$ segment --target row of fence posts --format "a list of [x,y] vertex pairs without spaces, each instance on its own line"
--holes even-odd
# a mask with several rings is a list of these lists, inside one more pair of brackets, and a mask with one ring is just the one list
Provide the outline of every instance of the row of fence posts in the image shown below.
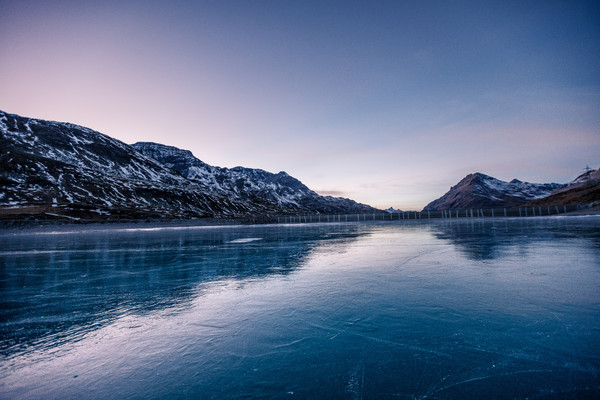
[[[414,219],[418,219],[422,218],[422,213],[418,212],[411,212],[391,213],[387,212],[387,213],[353,214],[318,215],[308,215],[282,216],[278,217],[278,223],[309,223],[332,222],[352,222],[386,220],[393,221],[391,220]],[[396,215],[398,216],[397,218],[393,217]]]
[[562,214],[584,208],[586,206],[576,205],[563,205],[559,206],[538,206],[511,208],[481,209],[446,210],[438,211],[424,211],[420,212],[414,211],[359,214],[338,214],[290,215],[277,217],[277,223],[281,224],[296,223],[307,223],[340,222],[380,221],[432,219],[480,218],[545,216]]

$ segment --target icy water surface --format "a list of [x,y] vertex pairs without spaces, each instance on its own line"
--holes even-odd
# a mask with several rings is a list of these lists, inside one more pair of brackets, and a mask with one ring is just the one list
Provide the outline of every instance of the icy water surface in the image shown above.
[[57,232],[0,231],[0,399],[170,398],[225,399],[588,399],[600,399],[600,219],[596,217],[443,221],[428,223],[322,224],[316,225],[147,229],[62,228]]

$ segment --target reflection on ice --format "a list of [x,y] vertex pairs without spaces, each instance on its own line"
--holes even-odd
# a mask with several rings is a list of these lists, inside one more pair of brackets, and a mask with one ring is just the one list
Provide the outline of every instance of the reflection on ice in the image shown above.
[[222,229],[88,233],[84,235],[4,235],[0,255],[2,264],[0,398],[52,398],[97,397],[142,398],[436,398],[596,398],[600,393],[600,295],[599,220],[564,219],[492,221],[395,224],[388,223],[226,228]]
[[[299,266],[318,243],[305,238],[313,236],[300,229],[245,228],[154,231],[150,229],[131,232],[124,230],[90,231],[69,235],[8,235],[3,238],[0,257],[4,298],[0,312],[0,320],[8,322],[0,325],[0,353],[12,356],[31,349],[31,345],[49,335],[47,342],[55,344],[76,334],[84,333],[127,313],[142,313],[162,308],[181,307],[189,302],[201,284],[231,278],[238,280],[275,274],[287,274]],[[355,234],[356,228],[346,229],[350,239]],[[252,243],[262,240],[260,248],[253,247]]]
[[596,218],[588,221],[589,217],[583,218],[563,218],[554,218],[550,224],[547,218],[511,219],[483,219],[452,221],[444,220],[431,224],[432,231],[437,238],[450,241],[469,258],[473,260],[491,260],[504,256],[508,250],[512,251],[518,248],[522,251],[526,251],[537,246],[543,247],[556,239],[563,239],[568,237],[579,238],[585,237],[596,244],[600,249],[600,241],[596,234],[600,224]]

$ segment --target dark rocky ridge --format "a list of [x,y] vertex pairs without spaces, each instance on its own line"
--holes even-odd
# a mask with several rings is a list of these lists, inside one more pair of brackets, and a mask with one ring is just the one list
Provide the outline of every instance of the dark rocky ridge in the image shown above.
[[[310,190],[299,181],[284,173],[272,174],[265,171],[236,168],[230,170],[209,166],[194,158],[190,152],[172,148],[174,156],[164,164],[139,152],[134,147],[87,128],[71,124],[27,118],[0,111],[0,218],[7,219],[28,217],[43,218],[68,217],[78,219],[109,220],[149,218],[172,218],[237,217],[295,213],[358,212],[372,212],[373,208],[350,200],[320,196]],[[188,164],[203,175],[185,175],[181,173]],[[207,176],[212,172],[216,173],[214,177]],[[175,155],[184,157],[179,161]]]

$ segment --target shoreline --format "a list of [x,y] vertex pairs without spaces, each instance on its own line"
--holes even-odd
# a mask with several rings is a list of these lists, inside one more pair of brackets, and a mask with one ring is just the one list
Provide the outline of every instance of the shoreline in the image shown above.
[[493,217],[457,218],[431,218],[395,220],[336,221],[277,223],[279,222],[265,221],[270,217],[242,218],[190,218],[186,219],[164,218],[149,218],[106,220],[94,220],[46,219],[41,220],[29,219],[18,219],[12,220],[0,219],[0,233],[18,232],[23,233],[57,233],[77,231],[142,230],[146,229],[151,230],[157,227],[169,229],[236,227],[241,227],[275,225],[285,226],[327,224],[380,223],[392,223],[437,222],[441,221],[448,222],[504,220],[515,220],[520,219],[527,220],[544,218],[593,217],[600,215],[600,205],[587,209],[574,211],[558,215]]

